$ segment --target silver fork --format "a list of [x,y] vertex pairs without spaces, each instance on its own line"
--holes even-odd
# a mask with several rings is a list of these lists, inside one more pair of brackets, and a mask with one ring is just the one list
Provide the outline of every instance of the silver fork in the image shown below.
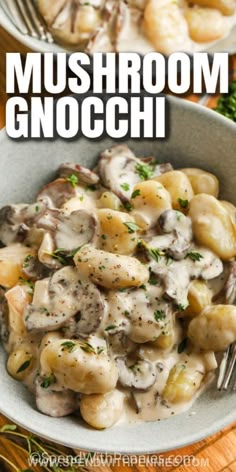
[[46,25],[44,21],[37,8],[34,0],[0,0],[0,6],[10,20],[23,35],[29,35],[33,37],[50,43],[54,42],[53,38],[48,30]]
[[[224,352],[223,357],[221,361],[219,369],[219,373],[217,382],[217,386],[218,390],[227,390],[233,378],[234,367],[236,362],[236,342],[234,342],[234,343],[230,345],[226,351]],[[236,379],[233,384],[232,389],[234,392],[236,389]]]

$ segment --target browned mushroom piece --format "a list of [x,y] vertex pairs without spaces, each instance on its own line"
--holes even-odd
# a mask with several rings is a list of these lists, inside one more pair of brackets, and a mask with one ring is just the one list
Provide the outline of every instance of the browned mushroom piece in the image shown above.
[[155,365],[149,361],[145,360],[139,360],[134,364],[128,366],[124,358],[119,356],[116,360],[116,364],[119,372],[119,381],[122,386],[134,388],[138,390],[149,390],[153,385],[155,383],[157,374]]
[[45,210],[45,206],[42,202],[38,204],[23,204],[9,205],[1,208],[0,213],[0,239],[3,244],[7,246],[15,242],[22,242],[26,240],[29,236],[30,228],[36,224],[38,218],[42,215]]
[[51,32],[57,39],[60,42],[68,46],[73,47],[77,46],[81,49],[85,47],[91,35],[101,24],[101,9],[103,2],[102,0],[92,0],[89,2],[82,2],[79,0],[54,0],[53,2],[50,0],[37,0],[39,10],[48,25]]
[[[40,219],[39,217],[37,224],[38,228],[43,229],[52,236],[46,238],[48,240],[41,243],[45,245],[47,244],[51,253],[57,249],[61,251],[65,255],[90,242],[94,239],[97,227],[97,220],[93,214],[85,210],[76,210],[68,214],[65,212],[54,209],[47,209]],[[44,252],[50,254],[46,249]],[[40,261],[43,262],[43,260],[39,257]]]
[[158,225],[163,234],[168,234],[172,233],[173,237],[173,240],[168,239],[169,246],[165,248],[167,254],[176,260],[180,260],[184,258],[190,249],[193,237],[192,224],[191,219],[186,216],[180,212],[173,210],[165,210],[160,216],[158,220]]
[[43,279],[44,278],[48,277],[49,273],[49,271],[47,267],[39,261],[40,260],[36,257],[29,255],[27,259],[24,263],[22,267],[22,271],[24,275],[28,278],[35,280]]
[[134,186],[145,178],[145,173],[151,177],[159,176],[162,173],[168,171],[169,164],[156,164],[156,163],[153,157],[136,158],[134,154],[127,145],[121,144],[123,145],[117,145],[101,153],[97,169],[103,183],[107,187],[118,196],[121,200],[125,202],[129,201],[132,195]]
[[74,326],[74,337],[84,336],[95,332],[99,325],[103,317],[106,308],[104,298],[96,286],[92,283],[81,279],[77,270],[70,265],[56,272],[49,278],[41,280],[36,282],[32,303],[25,308],[24,315],[25,323],[28,331],[40,332],[43,331],[51,331],[66,326],[72,317],[75,317],[76,322]]
[[[67,416],[79,409],[79,395],[74,392],[70,390],[66,390],[60,391],[53,390],[54,384],[56,380],[52,374],[50,377],[38,377],[35,382],[36,405],[39,411],[46,415],[53,417],[62,417]],[[50,386],[50,378],[54,380]]]
[[95,173],[89,169],[78,164],[74,163],[63,163],[59,168],[59,176],[63,178],[66,178],[72,176],[70,175],[75,175],[78,179],[78,181],[87,184],[96,185],[99,181],[99,176]]
[[76,189],[74,185],[70,182],[63,178],[59,178],[45,185],[40,191],[37,196],[37,202],[43,202],[49,208],[61,208],[65,202],[72,198],[76,196]]

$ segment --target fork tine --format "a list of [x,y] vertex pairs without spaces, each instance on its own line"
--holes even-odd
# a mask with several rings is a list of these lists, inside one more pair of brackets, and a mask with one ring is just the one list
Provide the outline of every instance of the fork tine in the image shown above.
[[45,29],[37,14],[36,8],[34,4],[35,3],[30,0],[25,0],[25,3],[27,7],[30,14],[31,19],[36,31],[37,31],[39,37],[44,40],[46,39],[46,34]]
[[32,23],[32,21],[26,11],[25,6],[22,0],[15,0],[15,2],[24,21],[28,30],[28,32],[32,37],[36,37],[37,39],[37,34],[35,30],[34,26]]
[[[225,359],[225,361],[223,357],[223,366],[225,362],[225,366],[226,365],[224,374],[222,377],[222,381],[220,387],[217,387],[221,390],[227,390],[229,384],[232,377],[232,373],[236,362],[236,343],[233,343],[228,349],[226,352]],[[234,385],[234,386],[236,390],[236,385]]]

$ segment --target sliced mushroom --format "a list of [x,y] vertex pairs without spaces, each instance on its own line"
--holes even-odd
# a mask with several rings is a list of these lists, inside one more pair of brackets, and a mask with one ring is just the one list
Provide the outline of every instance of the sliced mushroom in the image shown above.
[[30,232],[30,226],[33,226],[36,222],[38,218],[42,215],[45,210],[45,205],[41,204],[33,204],[29,205],[27,204],[9,205],[1,208],[0,213],[0,239],[3,244],[7,246],[15,242],[22,242],[27,239]]
[[156,370],[155,366],[150,362],[146,360],[138,360],[135,364],[128,366],[127,365],[123,357],[116,358],[116,363],[119,373],[119,381],[123,387],[132,387],[139,390],[146,390],[150,389],[156,380]]
[[159,227],[164,234],[173,234],[173,239],[170,244],[166,249],[167,254],[177,260],[183,259],[186,255],[190,248],[193,237],[192,226],[191,219],[186,216],[180,212],[173,210],[165,210],[161,215],[158,220]]
[[99,176],[91,170],[80,165],[75,163],[63,163],[59,168],[59,176],[63,178],[66,178],[73,174],[74,175],[78,178],[78,181],[87,184],[91,184],[93,185],[98,183],[99,181]]
[[188,304],[188,291],[189,285],[192,279],[201,278],[205,280],[213,279],[219,276],[223,271],[223,265],[220,259],[211,251],[201,247],[201,248],[194,246],[184,259],[179,261],[173,260],[170,265],[166,265],[166,258],[160,258],[159,262],[152,260],[149,265],[152,272],[160,278],[164,286],[165,297],[172,301],[179,306],[182,311]]
[[49,271],[47,267],[45,267],[45,265],[41,263],[37,257],[33,256],[30,255],[24,263],[22,269],[23,274],[28,278],[35,280],[37,279],[37,280],[45,278],[49,276]]
[[103,317],[106,308],[103,296],[94,284],[85,280],[81,280],[78,271],[72,267],[68,266],[58,271],[49,278],[41,280],[36,282],[32,303],[27,306],[24,312],[25,323],[28,331],[51,331],[65,326],[70,319],[75,316],[79,319],[76,324],[75,336],[77,337],[86,335],[96,331]]
[[37,222],[38,227],[45,229],[45,230],[53,232],[55,247],[63,250],[63,252],[70,252],[92,241],[95,235],[97,224],[95,216],[85,210],[78,210],[74,211],[69,214],[55,210],[48,209],[42,217]]
[[43,187],[40,191],[37,196],[37,201],[42,202],[49,208],[60,208],[64,205],[66,201],[76,196],[76,189],[70,182],[63,178],[59,178],[49,183]]
[[36,405],[39,411],[46,415],[53,417],[62,417],[67,416],[76,411],[79,407],[79,397],[76,393],[69,390],[57,391],[53,391],[50,387],[46,388],[42,388],[43,382],[43,377],[38,377],[35,383]]
[[102,153],[98,165],[98,172],[104,185],[113,191],[122,201],[127,202],[131,197],[135,185],[141,181],[143,177],[140,174],[140,166],[147,166],[151,177],[159,176],[161,173],[166,172],[166,164],[162,164],[160,165],[156,164],[152,157],[138,159],[127,145],[116,145]]

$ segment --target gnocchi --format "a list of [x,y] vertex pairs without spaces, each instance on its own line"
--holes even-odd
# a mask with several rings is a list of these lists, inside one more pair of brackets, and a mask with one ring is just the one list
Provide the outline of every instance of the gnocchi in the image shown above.
[[[143,54],[155,50],[167,55],[177,51],[183,51],[192,52],[196,50],[203,50],[215,40],[226,36],[235,22],[235,15],[236,5],[235,0],[181,0],[177,1],[169,0],[119,0],[110,0],[105,3],[99,0],[90,4],[65,0],[62,5],[62,0],[38,0],[38,7],[55,39],[67,48],[79,50],[84,50],[89,53],[100,52],[127,52],[127,45],[129,51],[134,51]],[[202,44],[203,40],[206,44]]]
[[[63,417],[80,410],[80,418],[93,428],[100,429],[108,428],[120,421],[155,421],[188,409],[207,385],[209,372],[215,372],[218,363],[215,353],[223,351],[236,340],[235,274],[236,234],[235,206],[230,202],[218,200],[219,184],[217,176],[198,168],[185,168],[175,171],[169,163],[159,164],[151,157],[137,158],[126,145],[121,144],[101,153],[97,167],[92,171],[74,163],[63,164],[59,170],[59,178],[47,185],[39,192],[36,205],[11,205],[0,210],[0,238],[6,247],[0,249],[1,316],[0,330],[7,355],[6,371],[15,379],[24,383],[35,396],[35,407],[44,414],[56,417]],[[164,0],[158,6],[159,10],[170,2]],[[19,229],[23,224],[26,229],[24,236]],[[170,11],[176,11],[177,5],[173,4]]]

